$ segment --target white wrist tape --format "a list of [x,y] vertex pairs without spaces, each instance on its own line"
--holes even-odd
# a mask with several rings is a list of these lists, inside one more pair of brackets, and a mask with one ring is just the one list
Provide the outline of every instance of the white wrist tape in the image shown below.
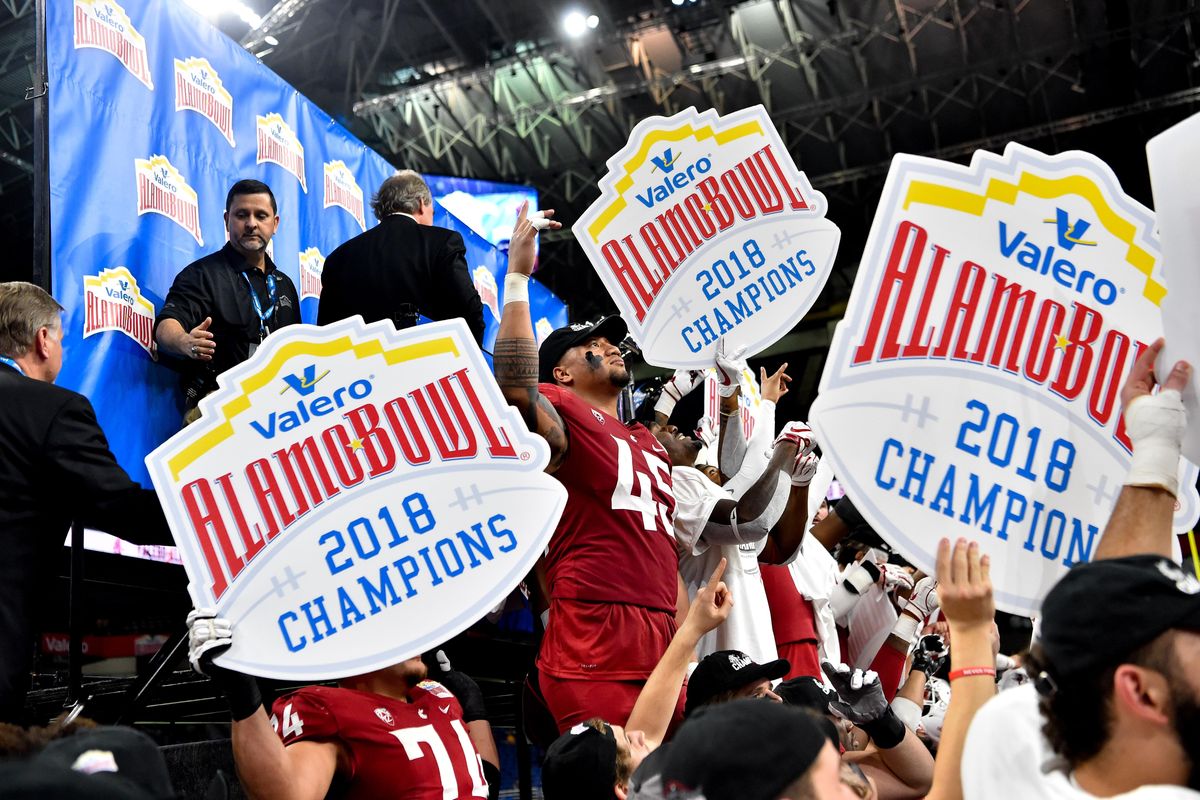
[[859,564],[848,569],[843,580],[838,582],[833,588],[830,599],[830,605],[836,621],[844,621],[874,582],[867,570]]
[[891,709],[902,722],[911,730],[915,732],[921,720],[923,708],[907,698],[897,696],[892,701],[890,705]]
[[1154,395],[1144,395],[1136,398],[1125,411],[1125,425],[1133,447],[1132,463],[1125,484],[1133,486],[1159,486],[1174,495],[1178,492],[1178,470],[1182,439],[1186,426],[1186,417],[1179,390],[1165,389]]
[[656,402],[654,408],[654,412],[663,414],[668,420],[677,404],[677,400],[673,395],[673,393],[664,388]]
[[917,635],[921,622],[910,615],[902,612],[893,626],[891,633],[901,639],[910,643],[914,641]]
[[504,299],[503,304],[506,306],[511,303],[516,302],[524,302],[528,303],[529,299],[528,286],[529,276],[518,273],[509,273],[505,275],[504,286]]

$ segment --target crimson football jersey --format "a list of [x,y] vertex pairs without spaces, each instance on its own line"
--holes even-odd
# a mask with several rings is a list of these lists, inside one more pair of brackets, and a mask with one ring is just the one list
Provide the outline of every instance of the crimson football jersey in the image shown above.
[[617,680],[645,679],[650,674],[675,632],[678,563],[673,534],[674,502],[669,457],[654,436],[642,424],[627,425],[558,386],[542,383],[538,389],[554,406],[566,425],[569,447],[567,457],[553,475],[568,489],[567,503],[544,560],[551,601],[550,620],[539,655],[538,668],[559,678],[601,677]]
[[351,799],[392,798],[407,800],[445,800],[449,798],[488,797],[488,792],[479,757],[469,738],[459,702],[444,686],[434,681],[423,681],[410,691],[408,703],[377,694],[348,689],[310,686],[282,697],[274,702],[271,723],[286,745],[307,740],[336,740],[344,746],[349,762],[348,771],[335,777],[329,796]]
[[788,566],[762,564],[760,570],[771,613],[771,620],[777,646],[802,641],[817,640],[812,603],[799,592]]

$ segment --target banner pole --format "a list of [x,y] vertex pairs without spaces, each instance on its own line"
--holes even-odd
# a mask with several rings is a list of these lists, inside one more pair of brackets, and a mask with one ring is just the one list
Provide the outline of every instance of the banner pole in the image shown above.
[[1189,542],[1191,555],[1193,563],[1193,568],[1196,574],[1197,578],[1200,578],[1200,554],[1198,554],[1197,543],[1194,529],[1188,531],[1187,537]]
[[46,0],[35,0],[35,57],[33,85],[26,93],[26,99],[33,101],[33,205],[32,282],[48,291],[52,291],[52,281],[49,262],[50,242],[48,175],[48,128],[46,26]]

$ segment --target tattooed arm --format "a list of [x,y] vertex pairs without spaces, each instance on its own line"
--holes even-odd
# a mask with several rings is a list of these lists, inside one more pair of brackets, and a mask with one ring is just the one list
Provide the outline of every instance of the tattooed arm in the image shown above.
[[[521,276],[527,280],[533,269],[537,231],[528,219],[528,202],[522,206],[509,247],[508,277],[506,281],[505,303],[493,352],[493,361],[495,377],[507,401],[520,412],[530,430],[545,438],[551,449],[551,459],[546,471],[555,472],[567,455],[568,439],[565,424],[554,407],[538,390],[538,346],[535,338],[527,299],[515,300],[509,297],[509,286],[514,280],[513,276]],[[550,229],[561,228],[561,223],[551,221]],[[546,218],[552,217],[553,210],[546,210]]]

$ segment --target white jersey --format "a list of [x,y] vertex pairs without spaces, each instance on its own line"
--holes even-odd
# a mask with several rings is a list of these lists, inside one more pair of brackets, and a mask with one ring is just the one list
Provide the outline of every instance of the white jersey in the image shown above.
[[[964,800],[1010,800],[1014,798],[1033,800],[1092,800],[1096,797],[1078,787],[1063,762],[1056,758],[1041,732],[1042,719],[1038,707],[1037,693],[1031,683],[1001,693],[986,703],[976,714],[969,728],[962,759],[962,780]],[[1112,800],[1200,800],[1200,793],[1184,787],[1157,785],[1142,787],[1131,792],[1110,796]]]
[[810,534],[806,534],[801,546],[800,555],[788,565],[791,576],[799,592],[812,603],[821,660],[837,664],[842,662],[841,648],[830,600],[835,586],[840,579],[839,569],[836,561],[825,547]]
[[705,585],[722,557],[729,561],[723,579],[730,589],[735,599],[730,615],[723,624],[703,637],[697,647],[700,658],[719,650],[740,650],[761,664],[778,658],[767,599],[757,559],[765,540],[741,545],[710,546],[701,536],[717,501],[731,497],[699,471],[690,467],[672,467],[672,478],[676,504],[674,522],[675,534],[680,554],[680,571],[691,599]]

